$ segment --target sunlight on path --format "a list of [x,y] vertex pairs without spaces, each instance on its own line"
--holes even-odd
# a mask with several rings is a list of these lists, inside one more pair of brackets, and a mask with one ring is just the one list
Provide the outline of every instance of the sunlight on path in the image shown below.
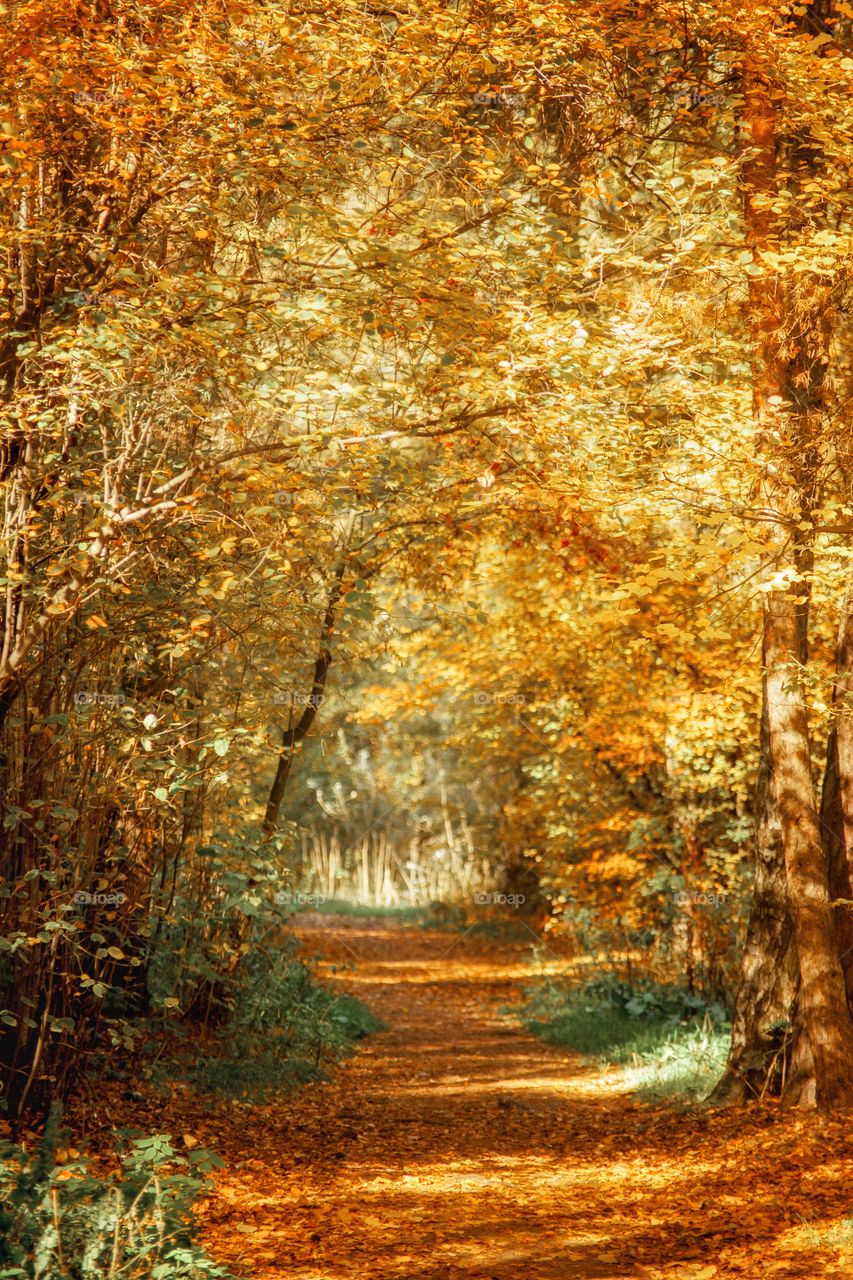
[[[228,1119],[207,1126],[206,1141],[224,1154],[227,1163],[204,1210],[206,1248],[238,1274],[265,1280],[590,1280],[786,1276],[803,1278],[844,1274],[807,1251],[795,1231],[782,1251],[781,1234],[796,1221],[796,1194],[813,1165],[829,1191],[844,1197],[827,1168],[835,1131],[811,1138],[811,1150],[789,1160],[792,1130],[779,1124],[767,1131],[767,1113],[680,1112],[640,1105],[627,1095],[623,1073],[598,1070],[517,1030],[503,1009],[542,968],[529,962],[529,949],[375,921],[307,917],[300,929],[307,955],[319,954],[325,979],[365,999],[388,1024],[327,1082],[263,1108],[233,1107]],[[550,956],[553,971],[567,963]]]

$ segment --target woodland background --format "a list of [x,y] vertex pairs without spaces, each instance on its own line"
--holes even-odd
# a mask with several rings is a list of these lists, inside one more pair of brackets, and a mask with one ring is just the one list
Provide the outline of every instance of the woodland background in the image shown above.
[[422,1],[400,5],[229,0],[33,0],[0,8],[0,374],[3,628],[0,670],[2,1103],[14,1127],[120,1063],[131,1081],[151,1034],[189,1037],[278,1026],[313,1046],[324,1009],[297,963],[283,963],[292,909],[347,896],[382,906],[458,905],[467,924],[485,919],[477,895],[524,895],[522,918],[537,935],[612,963],[620,980],[672,983],[733,1016],[732,1050],[718,1100],[777,1096],[830,1108],[850,1103],[853,988],[850,558],[853,554],[851,423],[853,8],[846,3]]

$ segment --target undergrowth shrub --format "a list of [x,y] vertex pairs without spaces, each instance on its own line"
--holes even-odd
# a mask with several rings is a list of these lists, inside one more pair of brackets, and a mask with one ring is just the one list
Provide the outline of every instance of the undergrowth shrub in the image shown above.
[[263,1102],[270,1093],[319,1079],[352,1043],[383,1025],[356,999],[331,992],[316,982],[309,968],[296,959],[297,944],[290,930],[292,893],[280,890],[281,869],[232,837],[200,849],[214,875],[218,893],[211,893],[204,913],[193,909],[190,901],[179,900],[172,915],[161,924],[152,946],[149,980],[155,1005],[174,1005],[174,1018],[169,1027],[174,1054],[167,1054],[154,1073],[155,1082],[182,1074],[195,1088],[250,1102]]
[[323,1078],[325,1066],[339,1059],[353,1043],[384,1026],[362,1003],[350,995],[338,995],[316,983],[308,967],[292,959],[271,965],[266,957],[258,953],[250,959],[241,985],[236,989],[231,1017],[214,1053],[195,1060],[188,1077],[197,1089],[217,1092],[248,1101],[264,1101],[270,1092]]
[[210,1260],[196,1244],[192,1204],[204,1187],[206,1173],[218,1162],[216,1156],[200,1149],[179,1156],[166,1135],[130,1139],[120,1173],[107,1181],[92,1176],[83,1160],[58,1163],[60,1109],[53,1107],[42,1140],[32,1156],[11,1142],[0,1145],[0,1280],[231,1280],[229,1273]]
[[703,1096],[715,1083],[724,1066],[729,1035],[728,1012],[724,1005],[674,985],[639,981],[631,983],[610,973],[596,975],[579,987],[547,981],[530,990],[520,1012],[523,1024],[546,1040],[627,1068],[627,1081],[648,1097],[683,1093]]
[[671,1028],[665,1039],[646,1051],[634,1052],[626,1069],[626,1080],[641,1097],[653,1100],[682,1096],[695,1099],[706,1098],[718,1081],[725,1067],[730,1041],[730,1031],[728,1025],[720,1025],[707,1016],[700,1022]]

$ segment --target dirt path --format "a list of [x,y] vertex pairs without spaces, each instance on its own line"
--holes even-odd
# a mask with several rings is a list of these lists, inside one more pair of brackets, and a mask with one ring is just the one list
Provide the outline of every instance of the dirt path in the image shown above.
[[313,1086],[263,1109],[232,1107],[223,1119],[199,1119],[200,1138],[227,1159],[213,1195],[203,1206],[205,1246],[215,1259],[257,1280],[562,1280],[572,1277],[623,1280],[628,1277],[812,1277],[849,1274],[830,1251],[817,1255],[796,1225],[849,1214],[841,1157],[842,1125],[802,1116],[779,1118],[765,1110],[687,1114],[635,1104],[620,1091],[619,1076],[581,1066],[577,1059],[516,1031],[498,1009],[529,977],[522,951],[371,920],[315,918],[302,929],[308,952],[322,954],[327,978],[363,998],[390,1026],[366,1043],[329,1084]]

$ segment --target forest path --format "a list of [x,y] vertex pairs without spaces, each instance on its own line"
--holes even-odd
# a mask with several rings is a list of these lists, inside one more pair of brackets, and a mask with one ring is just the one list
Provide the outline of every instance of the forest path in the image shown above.
[[613,1280],[641,1277],[708,1280],[712,1277],[814,1277],[846,1274],[826,1253],[820,1258],[793,1228],[824,1213],[841,1219],[845,1206],[839,1123],[775,1116],[765,1110],[686,1112],[640,1104],[625,1095],[618,1072],[601,1072],[517,1029],[499,1008],[532,978],[525,949],[439,931],[404,928],[381,918],[304,917],[299,929],[308,955],[319,954],[325,979],[362,998],[389,1026],[369,1038],[326,1084],[312,1086],[263,1108],[235,1107],[203,1127],[202,1140],[227,1160],[203,1209],[203,1246],[236,1274],[266,1280]]

